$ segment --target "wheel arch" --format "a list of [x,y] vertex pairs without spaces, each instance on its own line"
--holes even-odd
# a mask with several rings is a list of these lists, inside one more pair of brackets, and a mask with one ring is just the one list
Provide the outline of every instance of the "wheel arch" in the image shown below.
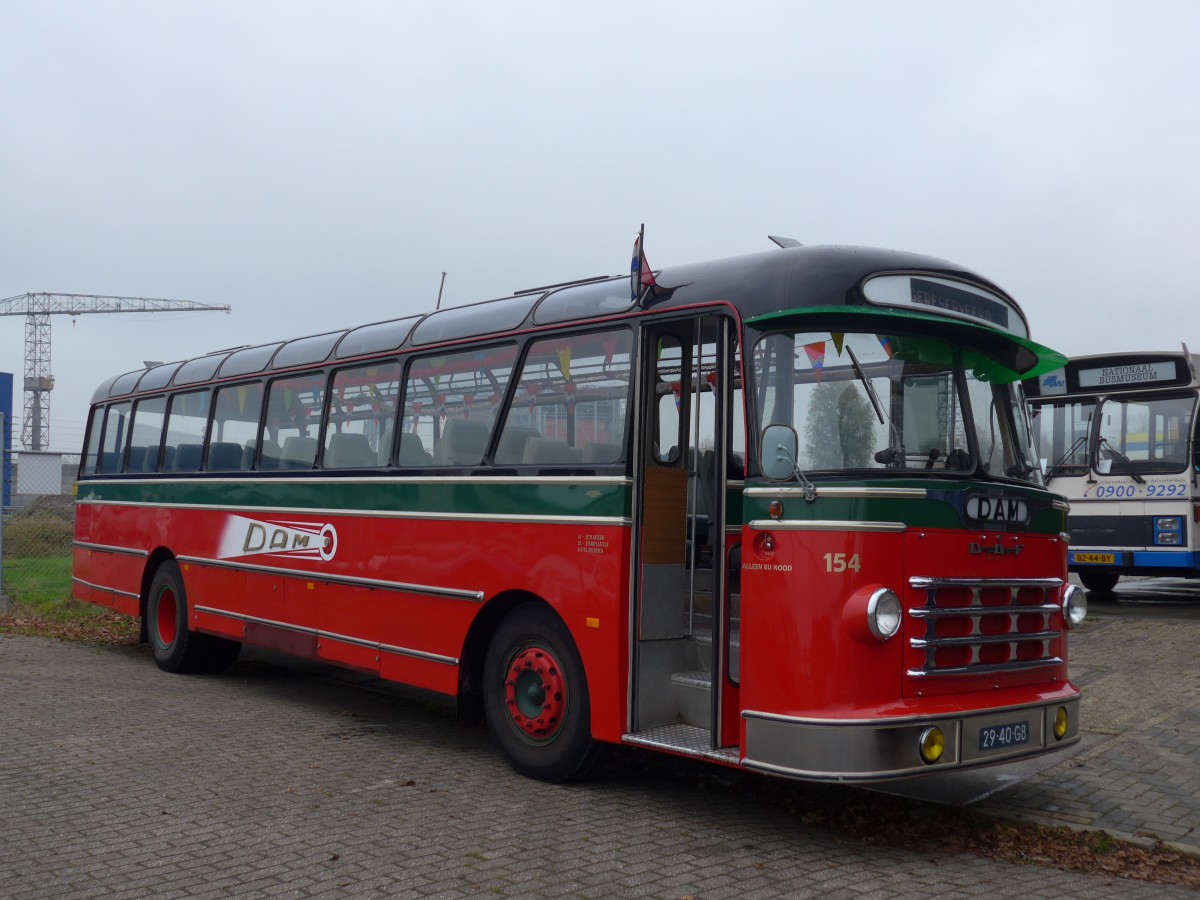
[[460,657],[457,708],[459,717],[477,721],[483,717],[482,692],[482,672],[489,642],[499,623],[515,609],[526,604],[544,607],[561,620],[561,616],[550,603],[533,593],[521,590],[513,590],[500,593],[488,601],[469,627]]

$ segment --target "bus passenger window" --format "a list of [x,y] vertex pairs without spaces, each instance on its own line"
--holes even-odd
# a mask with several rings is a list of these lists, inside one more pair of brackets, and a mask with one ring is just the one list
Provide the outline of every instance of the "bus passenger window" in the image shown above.
[[210,403],[210,390],[203,390],[178,394],[172,397],[167,421],[162,470],[178,472],[198,472],[203,455],[203,448]]
[[[446,467],[473,467],[481,464],[494,426],[497,408],[505,393],[516,358],[516,345],[508,344],[418,359],[411,364],[405,386],[401,433],[419,438],[419,446],[407,437],[399,443],[398,462],[401,466],[429,464]],[[421,462],[427,449],[431,452],[431,463]]]
[[658,463],[669,466],[675,465],[680,459],[680,449],[684,442],[681,432],[684,423],[680,413],[682,405],[681,388],[683,349],[679,340],[672,335],[660,338],[657,350],[657,366],[655,418],[653,456]]
[[225,387],[218,390],[215,405],[213,429],[206,467],[207,471],[234,471],[251,470],[258,445],[258,428],[263,399],[263,387],[261,382]]
[[340,370],[334,376],[326,429],[323,467],[329,469],[378,467],[389,464],[397,398],[399,393],[402,370],[399,361]]
[[278,445],[278,467],[286,469],[310,469],[315,465],[317,453],[317,437],[324,403],[325,379],[322,373],[278,379],[272,382],[269,389],[263,439],[264,443],[262,451],[264,464],[268,456],[268,440],[272,450]]
[[132,442],[135,446],[142,447],[142,452],[137,460],[131,452],[125,471],[155,471],[162,441],[166,409],[166,397],[153,397],[138,401],[135,407],[131,429]]
[[122,455],[128,439],[128,429],[131,404],[127,401],[110,406],[107,413],[99,462],[99,472],[106,474],[121,472]]
[[538,341],[530,345],[497,445],[494,462],[498,465],[580,466],[617,463],[624,457],[625,427],[631,381],[632,332],[625,328],[612,331],[564,336]]

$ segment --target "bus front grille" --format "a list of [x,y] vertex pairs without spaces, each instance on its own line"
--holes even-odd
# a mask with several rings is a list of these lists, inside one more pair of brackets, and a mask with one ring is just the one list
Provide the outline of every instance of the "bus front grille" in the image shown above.
[[924,605],[909,607],[910,631],[909,646],[923,655],[923,665],[907,669],[908,677],[962,676],[1012,672],[1062,665],[1063,659],[1055,653],[1061,634],[1058,598],[1063,584],[1062,579],[965,579],[914,577],[909,579],[910,588],[924,597]]

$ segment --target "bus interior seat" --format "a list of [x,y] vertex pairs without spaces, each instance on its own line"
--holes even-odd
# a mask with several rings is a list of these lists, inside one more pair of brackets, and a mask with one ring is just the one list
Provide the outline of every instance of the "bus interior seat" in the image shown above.
[[432,461],[432,455],[426,451],[421,437],[417,434],[403,431],[400,435],[399,454],[399,465],[404,466],[420,467],[430,465]]
[[150,448],[143,446],[132,446],[129,451],[129,455],[125,465],[124,471],[128,472],[141,471],[146,453]]
[[177,472],[198,472],[203,454],[203,443],[186,443],[177,445],[171,466],[171,470]]
[[248,442],[244,451],[244,459],[247,455],[252,464],[257,451],[258,453],[258,469],[277,469],[280,465],[281,450],[279,444],[273,440],[267,439],[262,441],[261,452],[258,451],[254,442]]
[[370,445],[369,440],[365,434],[353,432],[337,432],[329,435],[329,444],[325,451],[324,464],[326,468],[361,468],[377,466],[377,455]]
[[229,442],[215,442],[210,445],[207,470],[212,471],[221,471],[238,470],[242,468],[243,456],[243,449],[240,444]]
[[315,462],[317,449],[317,439],[313,437],[292,436],[285,439],[282,448],[280,459],[280,468],[297,469],[312,468]]
[[101,454],[100,464],[98,471],[101,473],[115,473],[120,471],[121,459],[121,451],[109,451]]
[[436,449],[436,454],[439,464],[450,466],[476,466],[482,461],[489,433],[488,427],[481,421],[466,419],[451,419],[446,422],[442,437]]
[[543,438],[530,438],[526,444],[522,463],[529,464],[551,465],[555,464],[574,465],[581,463],[583,459],[583,452],[580,448],[572,447],[564,440],[555,440]]
[[141,462],[140,471],[145,472],[154,472],[158,467],[158,461],[160,448],[159,445],[152,445],[145,448],[145,452]]
[[494,459],[495,463],[503,465],[512,465],[521,463],[524,458],[524,454],[527,443],[531,438],[540,438],[540,433],[536,429],[524,426],[506,425],[501,434]]
[[[171,445],[163,446],[161,464],[158,468],[158,471],[171,471],[173,467],[175,452],[175,447]],[[153,462],[148,461],[149,471],[153,471]]]
[[586,445],[582,451],[582,461],[589,464],[600,463],[614,463],[620,460],[620,445],[603,442],[593,442]]

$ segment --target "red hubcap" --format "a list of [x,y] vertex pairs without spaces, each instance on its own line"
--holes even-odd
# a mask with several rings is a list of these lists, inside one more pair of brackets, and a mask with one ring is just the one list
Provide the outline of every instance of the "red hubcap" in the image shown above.
[[172,590],[163,590],[158,599],[156,614],[158,637],[163,647],[169,647],[175,640],[178,628],[176,599]]
[[528,736],[540,740],[551,739],[562,726],[567,699],[566,683],[559,665],[552,655],[543,647],[529,647],[519,652],[510,663],[505,683],[505,700],[514,724]]

